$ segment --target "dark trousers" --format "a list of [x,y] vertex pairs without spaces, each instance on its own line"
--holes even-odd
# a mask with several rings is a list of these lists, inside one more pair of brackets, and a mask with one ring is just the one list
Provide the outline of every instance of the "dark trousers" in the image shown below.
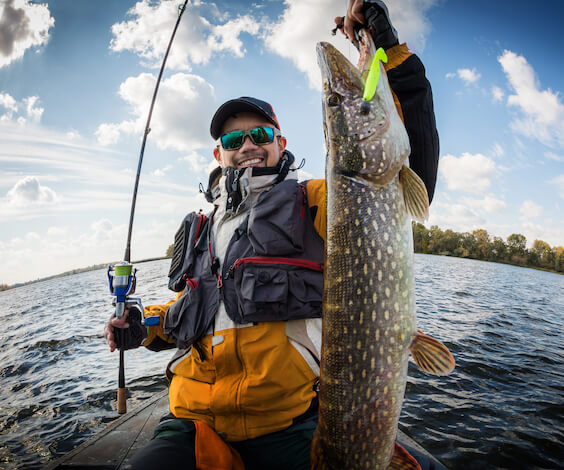
[[[241,442],[230,442],[229,444],[238,451],[244,461],[246,470],[310,470],[310,449],[313,436],[317,423],[317,416],[315,415],[284,430]],[[164,419],[156,428],[153,439],[133,457],[127,468],[135,470],[150,470],[162,468],[169,470],[196,470],[194,447],[195,427],[191,420],[175,419]]]
[[[284,430],[249,440],[229,443],[240,454],[245,464],[246,470],[310,470],[310,451],[312,438],[317,425],[317,414]],[[125,468],[136,470],[150,470],[164,468],[168,470],[196,470],[195,463],[195,427],[192,421],[167,417],[157,426],[153,439],[142,449],[138,452]],[[405,444],[399,442],[421,465],[422,470],[447,470],[443,465]]]

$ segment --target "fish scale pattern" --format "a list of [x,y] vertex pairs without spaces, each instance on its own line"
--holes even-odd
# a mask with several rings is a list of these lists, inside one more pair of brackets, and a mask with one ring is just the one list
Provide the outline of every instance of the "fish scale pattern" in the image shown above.
[[385,76],[379,85],[368,114],[360,112],[361,82],[354,67],[332,46],[323,43],[318,49],[324,82],[324,114],[325,134],[328,152],[326,166],[327,198],[327,229],[324,277],[323,334],[321,369],[319,421],[312,452],[314,469],[387,469],[394,451],[394,443],[406,384],[409,347],[416,329],[413,270],[413,247],[410,217],[406,209],[400,175],[400,170],[409,153],[408,137],[397,113]]

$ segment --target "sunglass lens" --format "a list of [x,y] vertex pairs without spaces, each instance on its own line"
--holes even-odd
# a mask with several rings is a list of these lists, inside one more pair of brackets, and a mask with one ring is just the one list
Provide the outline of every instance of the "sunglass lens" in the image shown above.
[[272,128],[258,127],[250,130],[250,134],[253,141],[257,145],[261,145],[272,142],[273,138],[274,132]]
[[228,150],[240,148],[243,140],[244,132],[240,131],[235,131],[224,135],[221,138],[222,145],[224,149]]
[[244,139],[246,135],[250,136],[255,145],[264,145],[272,142],[274,138],[274,131],[272,128],[264,127],[257,127],[247,131],[234,131],[226,134],[221,137],[221,143],[224,149],[229,150],[234,150],[240,148],[243,144]]

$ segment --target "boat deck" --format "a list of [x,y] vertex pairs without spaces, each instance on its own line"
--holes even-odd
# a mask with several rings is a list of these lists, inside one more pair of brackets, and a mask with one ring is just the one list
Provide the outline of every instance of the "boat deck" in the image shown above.
[[[154,430],[162,416],[166,415],[169,411],[167,389],[111,423],[106,428],[83,443],[65,455],[48,463],[44,470],[118,470],[125,467],[131,457],[151,439]],[[427,456],[434,459],[426,450],[400,430],[398,430],[398,440]]]

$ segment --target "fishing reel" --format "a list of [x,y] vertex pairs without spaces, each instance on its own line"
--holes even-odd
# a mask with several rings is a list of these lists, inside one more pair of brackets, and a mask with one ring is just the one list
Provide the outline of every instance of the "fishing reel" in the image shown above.
[[140,298],[132,298],[128,295],[135,293],[136,281],[136,270],[131,263],[125,261],[113,265],[109,265],[107,273],[108,277],[109,287],[111,294],[115,296],[112,303],[115,307],[115,317],[120,318],[124,315],[125,309],[131,306],[137,306],[142,313],[144,309]]

